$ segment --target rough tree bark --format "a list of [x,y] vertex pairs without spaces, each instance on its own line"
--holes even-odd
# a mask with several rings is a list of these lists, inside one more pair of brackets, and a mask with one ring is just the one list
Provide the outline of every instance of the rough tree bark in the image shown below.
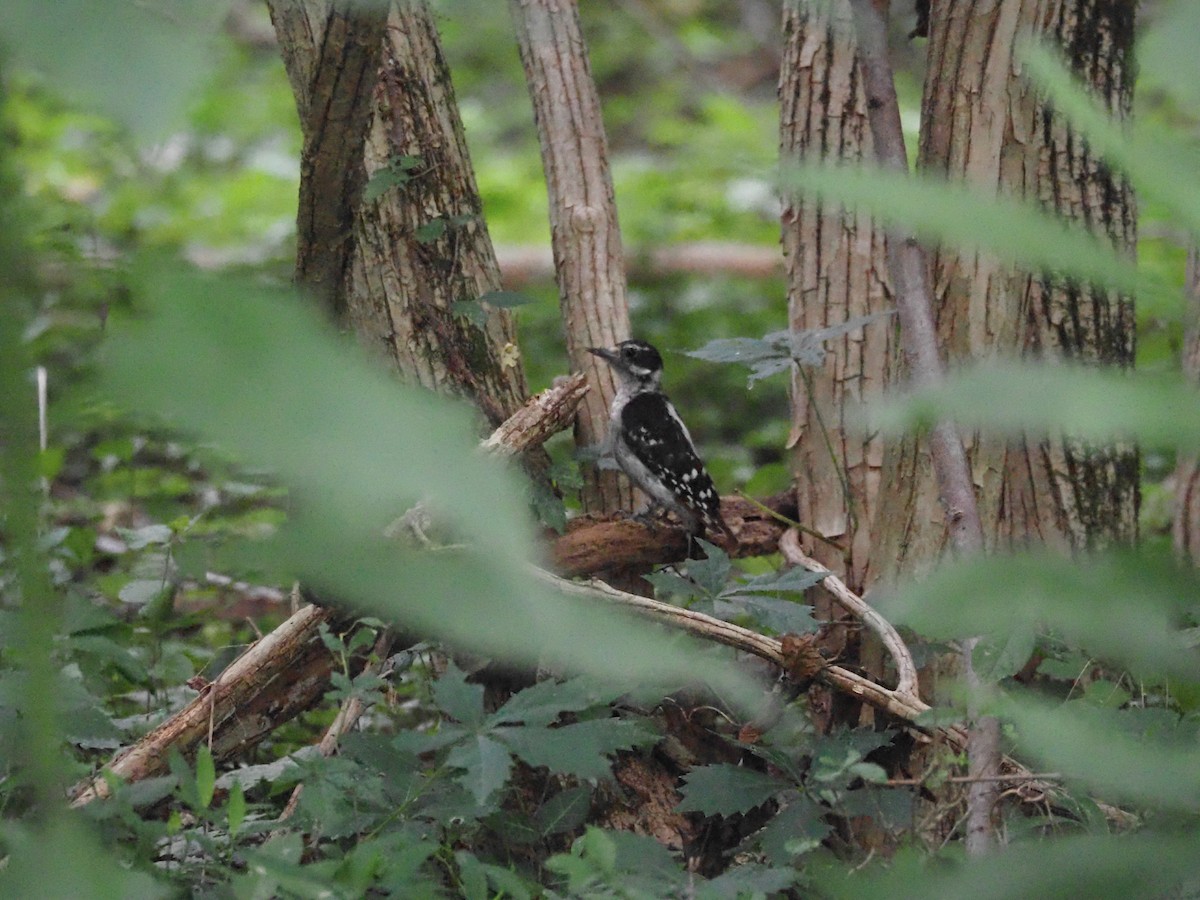
[[393,5],[385,17],[370,5],[324,0],[268,0],[280,47],[297,102],[304,139],[298,233],[297,280],[319,294],[372,352],[381,353],[404,378],[432,389],[463,395],[480,407],[493,427],[519,408],[527,391],[510,313],[492,308],[482,328],[453,309],[454,302],[473,302],[500,287],[499,269],[484,220],[448,70],[430,11],[420,0]]
[[[1062,47],[1079,75],[1088,81],[1119,119],[1129,114],[1133,12],[1130,4],[1087,0],[1017,0],[1007,3],[934,1],[932,10],[920,153],[921,168],[988,189],[1040,201],[1049,209],[1108,238],[1122,253],[1133,253],[1134,211],[1129,187],[1095,159],[1061,119],[1049,112],[1021,73],[1014,55],[1020,38],[1041,35]],[[1021,352],[1126,367],[1134,362],[1132,300],[1084,286],[1064,284],[1006,266],[988,255],[941,248],[931,259],[940,341],[950,362]],[[987,547],[994,549],[1034,542],[1076,551],[1136,536],[1137,452],[1130,447],[1088,447],[1062,440],[1000,442],[970,436],[968,447]],[[888,448],[868,582],[900,572],[918,571],[932,563],[946,546],[946,529],[925,441],[911,437]]]
[[[1180,458],[1175,475],[1175,512],[1173,524],[1174,545],[1178,554],[1200,566],[1200,460],[1194,454]],[[1186,283],[1189,296],[1189,316],[1183,353],[1183,366],[1185,374],[1194,381],[1200,380],[1200,247],[1193,243],[1188,252]]]
[[[805,552],[842,575],[853,591],[861,590],[870,549],[870,529],[883,461],[882,441],[846,425],[846,412],[863,398],[880,392],[886,379],[895,336],[894,322],[886,319],[826,344],[829,351],[823,370],[796,370],[792,378],[792,433],[789,440],[801,523],[841,546],[843,550],[807,537]],[[843,0],[826,5],[787,0],[782,14],[785,43],[780,78],[781,123],[780,158],[819,158],[857,162],[874,156],[849,4]],[[890,308],[884,236],[869,217],[797,198],[784,198],[782,240],[788,287],[789,326],[794,330],[821,328]],[[836,608],[825,597],[819,616],[832,615]]]
[[[617,389],[611,368],[587,352],[587,347],[610,346],[630,336],[624,264],[600,105],[574,0],[511,0],[510,5],[537,125],[548,190],[553,251],[566,341],[571,370],[586,372],[591,389],[577,421],[576,440],[580,447],[601,443],[608,425],[609,407]],[[633,489],[625,478],[612,472],[588,471],[583,496],[585,511],[606,512],[632,508]]]

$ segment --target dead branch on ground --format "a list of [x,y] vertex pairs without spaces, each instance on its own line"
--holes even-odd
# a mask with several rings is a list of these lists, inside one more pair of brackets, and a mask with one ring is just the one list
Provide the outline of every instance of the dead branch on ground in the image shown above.
[[[253,644],[212,682],[202,686],[198,696],[134,744],[116,753],[104,772],[128,783],[165,773],[171,750],[189,755],[201,741],[207,740],[218,760],[255,745],[271,731],[318,701],[326,691],[333,660],[318,636],[320,624],[333,620],[334,610],[310,605],[301,609],[267,635]],[[581,376],[574,376],[534,397],[481,444],[493,452],[520,453],[570,424],[586,387]],[[70,792],[77,807],[111,794],[104,774],[82,780]],[[514,420],[526,423],[524,428],[513,427]]]

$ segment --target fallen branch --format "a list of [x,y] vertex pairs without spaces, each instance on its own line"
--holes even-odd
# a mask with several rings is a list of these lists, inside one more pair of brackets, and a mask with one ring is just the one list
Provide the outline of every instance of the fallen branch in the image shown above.
[[[218,727],[224,725],[255,697],[266,693],[268,685],[295,666],[313,641],[319,642],[318,627],[333,615],[332,610],[310,605],[300,610],[238,657],[213,681],[203,686],[191,702],[133,745],[118,753],[105,768],[105,774],[128,783],[166,773],[168,756],[173,748],[185,753],[205,739],[210,740]],[[73,790],[72,806],[79,807],[110,794],[109,784],[103,775],[85,780]]]
[[[786,670],[790,662],[782,641],[699,612],[618,590],[600,581],[573,582],[536,567],[533,575],[564,593],[618,605],[670,627],[683,630],[701,639],[716,642],[764,659]],[[890,689],[845,668],[832,664],[825,664],[811,675],[817,681],[896,717],[929,739],[942,741],[960,754],[967,750],[968,734],[964,728],[925,725],[919,719],[932,708],[920,699],[913,681],[906,691]],[[983,779],[1013,785],[1011,792],[1024,803],[1040,803],[1059,793],[1059,787],[1007,756],[1002,756],[999,773],[967,776],[964,782],[969,785]],[[811,571],[828,574],[825,583],[848,611],[857,616],[865,609],[870,611],[876,623],[867,625],[875,631],[895,634],[895,629],[865,603],[850,592],[829,570],[800,553],[796,558],[798,564]],[[896,655],[911,662],[911,656],[897,634],[895,639],[903,649]],[[1105,813],[1115,820],[1123,817],[1121,811],[1105,806]]]
[[[631,519],[583,516],[569,522],[567,532],[556,539],[550,547],[550,557],[554,570],[567,577],[586,576],[616,569],[645,569],[658,564],[681,561],[688,558],[688,538],[683,529],[664,524],[660,526],[646,525]],[[787,520],[796,516],[795,493],[788,491],[759,502],[734,496],[721,498],[721,514],[737,539],[724,547],[733,557],[763,556],[777,551],[780,538],[788,527]]]
[[[217,761],[253,746],[276,728],[316,702],[325,694],[333,661],[319,637],[319,626],[335,617],[334,610],[311,605],[302,608],[274,630],[253,644],[212,682],[201,686],[198,696],[133,745],[118,752],[105,768],[105,775],[87,778],[71,789],[72,806],[80,806],[110,795],[106,774],[131,783],[165,773],[172,749],[189,756],[201,740],[207,740]],[[503,423],[482,445],[496,452],[514,454],[524,451],[570,424],[585,388],[580,385],[583,376],[575,376],[530,399],[524,407]],[[513,422],[525,423],[518,429]]]
[[827,576],[821,582],[837,603],[867,626],[879,639],[892,658],[898,674],[896,692],[920,702],[917,669],[910,652],[894,626],[860,597],[849,590],[847,586],[827,568],[806,555],[801,548],[797,531],[793,529],[785,533],[780,541],[780,550],[789,563],[800,566],[808,571]]

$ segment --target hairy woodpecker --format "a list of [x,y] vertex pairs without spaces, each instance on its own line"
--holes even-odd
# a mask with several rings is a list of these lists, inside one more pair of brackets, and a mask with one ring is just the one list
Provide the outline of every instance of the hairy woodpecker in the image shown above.
[[651,503],[648,513],[662,507],[675,513],[690,534],[718,532],[730,537],[731,533],[721,516],[718,494],[683,422],[673,405],[661,389],[663,365],[661,354],[651,345],[641,340],[626,340],[613,349],[589,348],[589,352],[605,360],[615,371],[618,381],[618,392],[612,404],[610,429],[602,449],[604,455],[611,455],[636,486],[649,496]]

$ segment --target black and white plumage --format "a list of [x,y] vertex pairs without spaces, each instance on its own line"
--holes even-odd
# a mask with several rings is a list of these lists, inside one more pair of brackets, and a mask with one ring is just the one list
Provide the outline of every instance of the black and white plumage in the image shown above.
[[651,508],[664,508],[675,513],[691,534],[714,533],[731,534],[721,516],[718,493],[696,450],[687,428],[673,405],[661,389],[662,357],[653,346],[641,340],[626,340],[613,349],[590,348],[590,352],[608,362],[618,377],[618,391],[611,407],[611,422],[604,449],[628,476],[651,500]]

